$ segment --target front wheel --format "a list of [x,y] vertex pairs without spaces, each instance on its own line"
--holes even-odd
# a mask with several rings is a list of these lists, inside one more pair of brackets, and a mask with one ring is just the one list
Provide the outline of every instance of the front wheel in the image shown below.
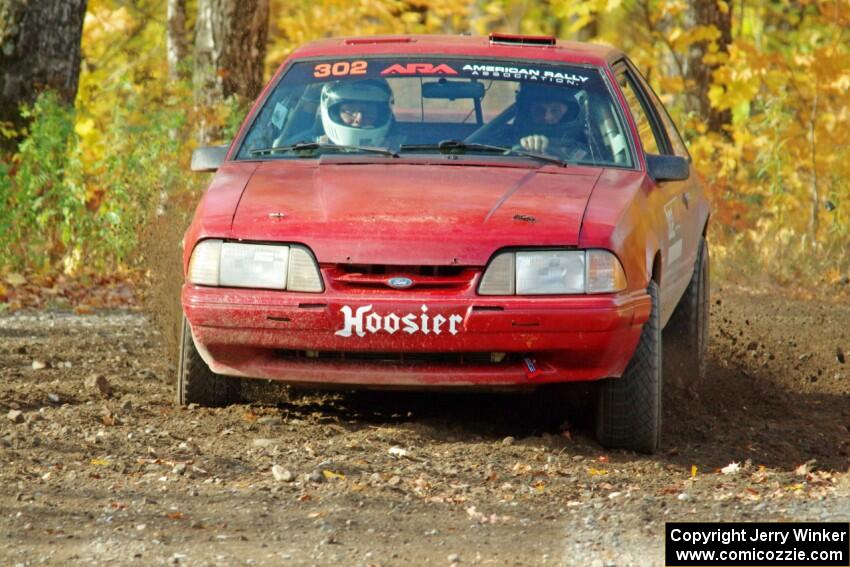
[[177,405],[182,406],[194,403],[204,406],[221,406],[238,401],[239,387],[239,379],[226,377],[212,372],[197,350],[187,321],[184,315],[181,323],[180,344],[180,351],[177,375]]
[[650,316],[644,325],[637,348],[622,377],[605,379],[597,383],[595,426],[597,440],[602,445],[611,448],[625,448],[644,453],[654,453],[660,445],[662,393],[662,347],[658,283],[651,281],[647,290],[652,300]]

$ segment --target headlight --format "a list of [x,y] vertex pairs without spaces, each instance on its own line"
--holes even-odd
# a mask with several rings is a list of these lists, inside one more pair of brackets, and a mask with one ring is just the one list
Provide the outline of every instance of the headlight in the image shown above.
[[285,289],[289,256],[289,249],[285,246],[273,246],[224,242],[221,247],[219,285],[226,287],[251,287],[275,289]]
[[541,251],[537,252],[516,252],[516,294],[521,295],[554,294],[575,294],[584,292],[584,273],[585,253],[580,251]]
[[564,294],[607,293],[620,291],[626,288],[626,279],[622,266],[614,254],[605,250],[553,250],[549,251],[527,251],[505,252],[494,257],[483,274],[478,292],[482,295],[541,295]]
[[192,284],[212,286],[256,288],[307,292],[321,292],[323,287],[317,264],[309,250],[301,246],[293,245],[272,245],[225,242],[218,240],[204,240],[197,244],[190,259],[188,278]]

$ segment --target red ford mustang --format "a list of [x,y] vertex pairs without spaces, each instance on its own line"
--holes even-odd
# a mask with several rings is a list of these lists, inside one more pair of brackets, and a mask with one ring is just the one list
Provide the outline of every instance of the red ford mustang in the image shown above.
[[333,39],[304,45],[287,59],[266,87],[229,148],[201,148],[192,155],[194,171],[217,171],[184,238],[183,330],[178,381],[179,403],[225,404],[234,398],[235,377],[274,379],[290,383],[403,388],[530,388],[546,383],[596,381],[596,435],[603,445],[652,452],[658,447],[661,424],[662,367],[694,382],[703,375],[708,323],[708,251],[705,240],[709,208],[684,144],[663,106],[636,68],[616,49],[539,37],[496,35],[488,37],[416,36]]

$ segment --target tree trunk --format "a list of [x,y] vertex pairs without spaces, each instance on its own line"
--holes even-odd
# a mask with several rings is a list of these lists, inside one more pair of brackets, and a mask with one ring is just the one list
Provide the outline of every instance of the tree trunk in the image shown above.
[[811,167],[810,202],[810,216],[808,230],[811,248],[816,249],[818,244],[819,222],[820,196],[818,184],[817,161],[817,155],[816,124],[817,126],[819,97],[816,91],[812,105],[811,118],[809,124],[810,131],[809,135]]
[[[81,35],[87,0],[0,0],[0,122],[11,123],[13,127],[20,128],[27,123],[20,115],[20,105],[31,104],[43,90],[50,89],[56,91],[63,102],[73,104],[77,93],[81,58]],[[13,148],[17,141],[3,138],[0,143],[8,149]]]
[[[723,126],[731,124],[731,110],[719,110],[712,107],[708,95],[709,90],[712,84],[712,75],[718,65],[709,65],[703,62],[703,58],[709,51],[710,42],[698,42],[692,46],[688,59],[687,74],[686,78],[692,83],[694,90],[689,106],[699,114],[706,122],[710,131],[724,133]],[[692,6],[695,26],[713,26],[721,33],[716,42],[719,53],[728,53],[728,47],[732,40],[732,2],[725,3],[727,10],[721,9],[719,0],[692,0]]]
[[169,72],[169,77],[173,80],[183,78],[185,74],[181,64],[185,62],[188,51],[185,26],[186,16],[186,0],[168,0],[167,7],[167,57]]
[[198,13],[196,22],[194,82],[196,97],[201,104],[214,104],[234,95],[249,100],[255,98],[263,88],[263,76],[268,30],[269,0],[198,0]]

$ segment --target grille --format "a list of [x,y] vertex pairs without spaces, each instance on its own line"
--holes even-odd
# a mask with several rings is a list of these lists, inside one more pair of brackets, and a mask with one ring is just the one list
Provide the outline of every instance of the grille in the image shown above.
[[340,264],[330,269],[328,274],[334,284],[351,287],[388,287],[388,279],[395,277],[407,277],[414,281],[412,288],[429,287],[427,288],[460,289],[470,286],[477,272],[471,268],[459,266],[399,266],[376,264],[365,265],[351,264]]
[[494,365],[511,363],[515,361],[515,357],[510,353],[472,352],[456,353],[438,352],[440,353],[360,352],[326,351],[279,350],[278,357],[289,360],[317,361],[351,363],[366,362],[375,364],[402,365],[432,364],[437,365]]
[[416,275],[429,277],[454,277],[462,274],[467,268],[459,266],[398,266],[378,264],[359,265],[355,264],[343,264],[337,266],[339,274],[372,275]]

